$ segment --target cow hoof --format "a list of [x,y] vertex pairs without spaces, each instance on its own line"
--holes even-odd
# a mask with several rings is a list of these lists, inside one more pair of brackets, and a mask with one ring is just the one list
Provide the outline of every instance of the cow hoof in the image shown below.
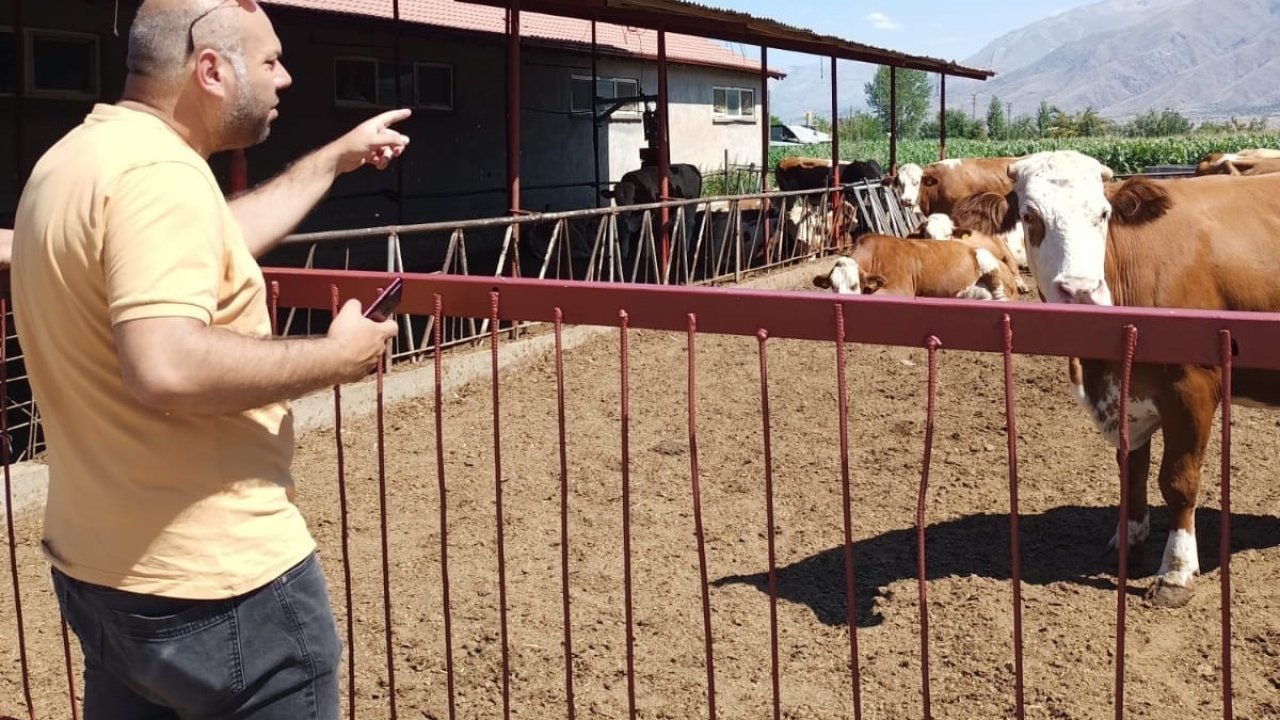
[[1192,597],[1194,591],[1188,586],[1173,585],[1162,578],[1157,578],[1146,593],[1146,600],[1154,606],[1166,608],[1181,608],[1188,604]]

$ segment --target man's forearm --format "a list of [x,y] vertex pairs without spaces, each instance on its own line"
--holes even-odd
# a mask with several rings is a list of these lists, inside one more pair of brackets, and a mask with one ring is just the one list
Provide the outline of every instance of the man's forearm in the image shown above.
[[330,189],[338,174],[336,150],[327,145],[299,159],[279,175],[256,188],[232,198],[228,203],[242,230],[247,245],[254,257],[260,257],[275,247],[286,236],[294,230]]
[[337,384],[341,381],[342,368],[333,344],[325,338],[289,339],[253,338],[217,328],[199,328],[173,342],[159,371],[132,384],[144,403],[166,411],[199,414],[234,413],[301,396],[311,391]]

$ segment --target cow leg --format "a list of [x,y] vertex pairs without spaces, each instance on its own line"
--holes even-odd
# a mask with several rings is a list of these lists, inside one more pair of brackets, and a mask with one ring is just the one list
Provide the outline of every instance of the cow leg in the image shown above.
[[[1128,544],[1130,551],[1130,561],[1135,560],[1134,551],[1141,551],[1143,544],[1150,534],[1150,519],[1147,490],[1151,455],[1151,447],[1149,441],[1140,447],[1130,451],[1127,458],[1123,458],[1117,449],[1117,463],[1128,462],[1128,475],[1129,497],[1127,518],[1128,528]],[[1109,551],[1117,551],[1119,546],[1120,530],[1118,526],[1109,544]]]
[[1156,605],[1167,607],[1183,607],[1192,597],[1192,577],[1199,573],[1198,551],[1195,534],[1195,512],[1200,484],[1202,466],[1218,401],[1218,370],[1186,368],[1161,409],[1165,447],[1158,479],[1160,489],[1169,512],[1169,532],[1158,576],[1147,593],[1147,598]]

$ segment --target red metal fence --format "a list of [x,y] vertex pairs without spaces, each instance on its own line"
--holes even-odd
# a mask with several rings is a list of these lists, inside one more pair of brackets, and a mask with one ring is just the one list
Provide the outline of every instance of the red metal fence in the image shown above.
[[[628,715],[638,717],[633,592],[629,364],[631,332],[639,330],[667,331],[687,335],[687,386],[689,479],[701,591],[707,714],[718,718],[715,651],[700,485],[696,370],[698,337],[711,334],[757,338],[768,546],[772,715],[782,717],[773,471],[768,350],[772,339],[795,339],[827,344],[833,352],[839,411],[844,575],[849,640],[849,716],[863,718],[856,604],[856,575],[851,510],[859,502],[850,485],[846,348],[851,343],[923,348],[928,356],[926,421],[916,520],[921,662],[919,689],[924,717],[933,717],[930,679],[925,502],[929,486],[939,349],[964,350],[1002,355],[1007,442],[1014,632],[1014,707],[1020,719],[1025,713],[1016,423],[1013,357],[1018,354],[1096,358],[1122,362],[1126,384],[1134,363],[1178,363],[1280,370],[1280,314],[1048,306],[1036,303],[1000,303],[830,295],[826,293],[687,288],[407,274],[401,312],[433,318],[437,346],[445,318],[488,319],[492,379],[494,510],[497,532],[502,717],[512,715],[508,620],[508,567],[503,541],[508,519],[504,509],[499,369],[500,323],[520,321],[548,322],[554,330],[560,474],[560,588],[562,593],[565,717],[575,717],[574,639],[571,631],[565,390],[562,332],[566,325],[616,327],[620,352],[622,546]],[[277,307],[331,310],[345,297],[370,298],[389,277],[386,273],[271,269],[267,274]],[[442,376],[446,358],[434,353],[434,423],[443,636],[448,717],[456,717],[456,674],[449,559],[451,550],[446,493]],[[1223,387],[1221,582],[1222,604],[1222,717],[1232,718],[1230,542],[1230,373]],[[378,373],[377,446],[387,717],[399,716],[389,564],[393,548],[388,544],[382,375]],[[341,388],[335,388],[346,626],[348,717],[356,717],[356,666],[373,660],[356,659],[343,454]],[[51,717],[63,710],[33,706],[20,597],[12,511],[6,520],[19,642],[2,653],[17,656],[28,717]],[[1117,717],[1124,717],[1127,542],[1121,542],[1117,597],[1114,708]],[[73,684],[75,663],[64,635],[67,685]],[[1119,518],[1127,518],[1128,484],[1121,480]],[[1127,422],[1121,430],[1123,452],[1128,441]],[[19,705],[5,698],[0,713]]]

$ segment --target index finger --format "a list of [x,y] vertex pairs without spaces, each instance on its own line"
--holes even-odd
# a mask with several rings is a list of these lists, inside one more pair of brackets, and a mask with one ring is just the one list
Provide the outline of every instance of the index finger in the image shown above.
[[399,108],[382,113],[374,118],[380,126],[386,127],[402,121],[410,117],[413,111],[408,108]]

